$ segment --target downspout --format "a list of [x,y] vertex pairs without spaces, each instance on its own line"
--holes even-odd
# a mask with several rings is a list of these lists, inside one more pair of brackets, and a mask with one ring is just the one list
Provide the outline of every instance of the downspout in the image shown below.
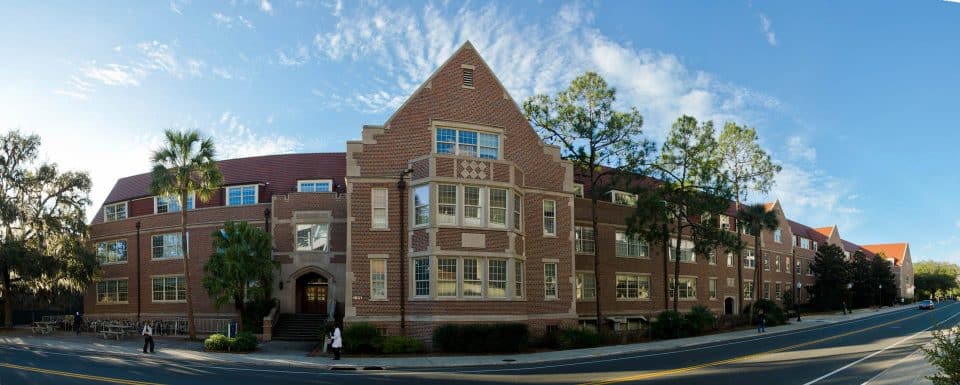
[[137,262],[136,266],[137,272],[137,318],[138,324],[141,320],[142,302],[142,293],[141,289],[142,285],[141,278],[141,238],[140,240],[141,232],[141,222],[139,221],[135,223],[136,233],[136,238],[137,250],[136,254],[137,258]]
[[406,336],[405,325],[405,304],[407,280],[406,281],[405,258],[405,239],[407,235],[405,229],[405,220],[406,216],[405,201],[405,190],[406,188],[405,175],[413,172],[411,167],[400,172],[399,178],[397,183],[397,187],[399,192],[399,217],[400,221],[399,236],[399,257],[401,281],[400,290],[400,327],[402,336]]

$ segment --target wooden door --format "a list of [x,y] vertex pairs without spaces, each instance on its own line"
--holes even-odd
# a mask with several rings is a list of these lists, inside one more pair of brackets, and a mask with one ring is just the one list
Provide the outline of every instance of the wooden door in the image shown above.
[[301,304],[301,312],[315,314],[327,314],[327,285],[313,284],[305,284],[303,290]]

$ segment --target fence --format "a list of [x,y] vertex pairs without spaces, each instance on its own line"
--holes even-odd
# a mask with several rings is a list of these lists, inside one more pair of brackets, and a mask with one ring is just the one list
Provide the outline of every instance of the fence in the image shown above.
[[[148,318],[138,321],[134,319],[115,319],[101,318],[85,320],[85,324],[82,330],[87,331],[98,332],[108,325],[115,324],[134,326],[140,331],[145,324],[149,324],[156,335],[180,336],[189,334],[189,324],[186,317],[167,317],[163,318]],[[195,318],[196,326],[196,332],[199,334],[204,334],[225,333],[228,324],[235,321],[233,319],[225,318]]]

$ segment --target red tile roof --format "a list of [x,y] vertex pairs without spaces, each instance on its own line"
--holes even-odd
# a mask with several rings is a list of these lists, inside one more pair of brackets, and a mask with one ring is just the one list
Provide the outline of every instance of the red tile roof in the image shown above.
[[908,249],[908,245],[907,241],[902,243],[879,244],[869,245],[865,245],[862,247],[876,254],[882,253],[889,258],[894,258],[896,265],[901,266],[906,256],[906,250]]
[[835,226],[827,226],[829,227],[814,228],[813,230],[819,233],[828,238],[829,238],[834,227]]

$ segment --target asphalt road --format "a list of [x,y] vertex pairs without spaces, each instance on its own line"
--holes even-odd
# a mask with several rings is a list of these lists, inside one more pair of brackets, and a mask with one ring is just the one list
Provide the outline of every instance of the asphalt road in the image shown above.
[[149,356],[116,358],[80,355],[67,351],[30,349],[19,347],[0,347],[0,384],[89,384],[118,383],[142,385],[149,383],[174,384],[411,384],[576,384],[589,383],[700,384],[764,384],[792,385],[863,384],[914,351],[929,339],[927,331],[942,321],[939,328],[960,324],[960,305],[947,301],[933,311],[920,311],[913,307],[852,321],[834,323],[786,333],[758,335],[754,337],[672,350],[530,365],[491,367],[373,371],[341,371],[262,366],[212,365],[156,359]]

